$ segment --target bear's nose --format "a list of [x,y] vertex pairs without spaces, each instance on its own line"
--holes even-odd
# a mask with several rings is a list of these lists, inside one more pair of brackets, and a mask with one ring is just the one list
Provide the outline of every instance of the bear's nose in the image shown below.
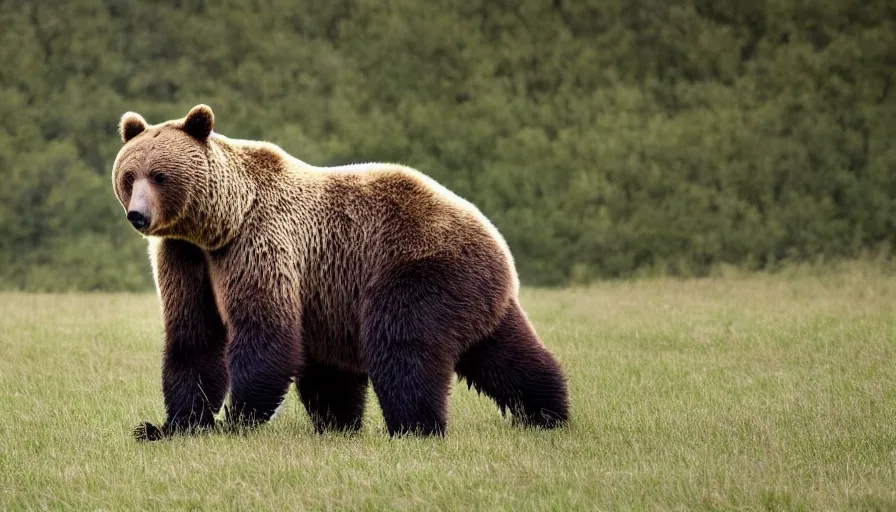
[[142,213],[135,211],[131,211],[127,213],[127,218],[132,225],[137,229],[140,230],[144,229],[149,223],[147,218]]

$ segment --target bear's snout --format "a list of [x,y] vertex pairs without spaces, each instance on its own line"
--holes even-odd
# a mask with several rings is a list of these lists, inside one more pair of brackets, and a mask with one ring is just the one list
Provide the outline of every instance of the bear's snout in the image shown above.
[[127,214],[127,218],[130,223],[139,231],[143,231],[149,226],[150,222],[149,218],[141,212],[135,211],[129,211]]
[[133,184],[128,206],[127,209],[127,219],[139,232],[144,233],[149,230],[152,222],[152,191],[147,179],[138,179]]

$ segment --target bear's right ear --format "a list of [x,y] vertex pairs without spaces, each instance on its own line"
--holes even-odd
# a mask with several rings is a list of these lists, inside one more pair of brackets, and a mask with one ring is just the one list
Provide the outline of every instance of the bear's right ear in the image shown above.
[[201,141],[205,141],[210,135],[214,127],[214,115],[210,107],[204,104],[200,104],[192,108],[184,120],[183,128],[186,133]]
[[134,112],[127,112],[121,118],[119,126],[119,132],[123,143],[127,143],[127,142],[147,129],[147,124],[142,116]]

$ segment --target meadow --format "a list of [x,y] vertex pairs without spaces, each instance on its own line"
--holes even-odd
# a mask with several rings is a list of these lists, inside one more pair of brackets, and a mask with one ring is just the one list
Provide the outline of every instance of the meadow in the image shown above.
[[372,397],[361,435],[316,435],[291,389],[286,409],[269,425],[246,435],[210,435],[139,445],[129,434],[138,421],[163,419],[160,377],[161,326],[155,294],[0,294],[0,509],[182,510],[383,510],[896,510],[896,276],[868,266],[850,266],[831,272],[797,272],[774,275],[733,275],[691,280],[657,279],[611,282],[564,290],[524,289],[521,300],[545,343],[559,356],[569,375],[574,420],[568,429],[548,432],[516,428],[486,399],[460,383],[453,390],[447,438],[390,440]]

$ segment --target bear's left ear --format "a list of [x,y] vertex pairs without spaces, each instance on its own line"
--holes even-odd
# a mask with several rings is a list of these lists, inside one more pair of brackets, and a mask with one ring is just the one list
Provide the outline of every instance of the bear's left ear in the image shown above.
[[210,135],[214,126],[214,115],[210,107],[204,104],[200,104],[191,109],[184,121],[183,127],[184,131],[198,140],[205,141]]
[[142,116],[134,112],[126,112],[122,117],[119,124],[119,132],[123,143],[127,143],[127,142],[147,129],[147,124]]

